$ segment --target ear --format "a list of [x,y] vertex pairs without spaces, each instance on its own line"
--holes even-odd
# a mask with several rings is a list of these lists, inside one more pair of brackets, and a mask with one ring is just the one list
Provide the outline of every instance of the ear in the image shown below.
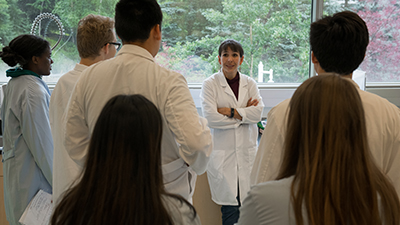
[[38,60],[39,57],[36,56],[32,56],[32,61],[31,59],[32,63],[34,63],[36,66],[39,62],[39,58]]
[[153,29],[153,36],[157,41],[161,40],[162,37],[161,28],[159,24],[158,24],[154,26]]
[[218,61],[220,65],[222,65],[221,61],[221,57],[219,55],[218,57]]
[[102,53],[104,54],[102,55],[107,55],[109,51],[110,44],[107,43],[107,44],[102,47],[100,51]]
[[319,62],[317,58],[315,56],[312,50],[311,55],[311,60],[313,64],[318,64]]
[[243,63],[244,57],[243,55],[240,60],[239,66],[240,65]]

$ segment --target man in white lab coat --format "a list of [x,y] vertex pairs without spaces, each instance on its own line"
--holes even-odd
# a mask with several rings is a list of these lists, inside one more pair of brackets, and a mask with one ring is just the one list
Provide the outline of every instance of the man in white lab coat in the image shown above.
[[50,101],[49,112],[50,124],[53,138],[54,146],[53,173],[53,202],[58,202],[60,196],[71,184],[77,177],[82,168],[69,157],[63,144],[63,116],[66,109],[69,98],[76,83],[83,70],[95,63],[114,57],[116,53],[116,48],[122,44],[116,42],[116,38],[114,30],[114,20],[108,17],[91,14],[79,20],[77,32],[77,46],[79,54],[81,58],[80,62],[75,65],[74,69],[63,75],[58,81],[52,93]]
[[[398,194],[400,193],[400,109],[388,101],[374,94],[359,89],[358,85],[352,80],[352,74],[359,66],[364,59],[369,41],[368,29],[364,21],[356,14],[352,12],[346,11],[324,18],[311,24],[310,41],[312,53],[311,58],[316,72],[320,75],[327,73],[335,73],[351,80],[354,84],[358,89],[363,105],[365,113],[369,144],[370,150],[377,164],[393,183]],[[251,174],[251,183],[256,184],[275,179],[279,173],[286,129],[286,112],[290,100],[286,100],[276,106],[268,113],[267,124],[262,136]]]
[[205,119],[199,116],[185,79],[181,74],[163,68],[154,62],[154,58],[159,49],[162,36],[161,32],[162,12],[156,0],[136,1],[121,0],[116,4],[115,23],[116,32],[123,42],[123,46],[114,59],[101,62],[85,70],[76,85],[71,97],[67,111],[65,129],[65,146],[71,158],[82,167],[84,165],[87,152],[86,148],[98,116],[105,103],[113,96],[121,94],[141,94],[154,103],[159,110],[163,119],[162,156],[162,165],[165,187],[168,192],[178,194],[190,201],[194,190],[196,175],[204,173],[206,169],[212,148],[212,141],[210,132]]

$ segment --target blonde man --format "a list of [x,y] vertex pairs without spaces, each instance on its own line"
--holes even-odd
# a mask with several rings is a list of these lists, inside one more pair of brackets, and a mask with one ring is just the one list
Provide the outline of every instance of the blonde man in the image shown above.
[[50,122],[54,145],[53,176],[53,200],[56,204],[62,194],[73,182],[81,169],[79,165],[74,162],[68,155],[63,144],[63,114],[66,109],[69,98],[77,80],[84,69],[100,61],[114,57],[121,44],[116,42],[116,38],[114,28],[114,20],[108,17],[90,14],[79,21],[77,31],[77,46],[80,58],[80,62],[76,64],[75,68],[62,76],[55,87],[51,97],[49,110]]

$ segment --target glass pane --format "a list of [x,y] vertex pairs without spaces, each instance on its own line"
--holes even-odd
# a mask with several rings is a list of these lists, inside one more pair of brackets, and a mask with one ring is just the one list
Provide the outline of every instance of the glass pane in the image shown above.
[[[273,78],[265,73],[262,78],[263,82],[270,80],[276,83],[291,83],[304,81],[309,75],[309,52],[308,35],[311,13],[311,0],[164,0],[158,0],[165,16],[162,25],[163,43],[155,60],[161,65],[182,73],[190,83],[199,83],[219,70],[218,57],[218,47],[223,40],[232,38],[242,43],[245,53],[245,59],[241,67],[241,72],[258,80],[258,67],[261,61],[263,65],[263,71],[273,71]],[[30,33],[33,21],[40,14],[44,12],[52,13],[60,19],[64,29],[64,33],[58,46],[54,49],[52,54],[54,62],[51,76],[43,78],[49,83],[55,83],[60,76],[72,69],[79,60],[79,56],[76,47],[76,29],[78,20],[90,13],[113,17],[116,0],[89,0],[81,1],[59,0],[16,0],[12,1],[0,0],[0,47],[7,45],[13,38],[21,34]],[[38,23],[36,33],[48,40],[53,45],[57,42],[59,35],[59,30],[57,25],[53,20],[46,18]],[[0,66],[0,83],[8,80],[5,76],[5,71],[9,67],[1,61]]]
[[[85,16],[91,13],[107,16],[113,18],[115,5],[118,0],[87,0],[81,1],[59,0],[14,0],[12,1],[0,0],[0,46],[1,48],[8,44],[12,39],[21,34],[29,34],[31,30],[35,18],[42,13],[51,13],[59,18],[62,24],[64,31],[60,42],[53,51],[52,56],[54,63],[52,67],[51,75],[42,79],[49,83],[56,83],[59,77],[73,68],[75,64],[79,62],[79,55],[76,46],[76,32],[78,21]],[[38,22],[35,34],[47,39],[53,47],[59,39],[60,30],[56,22],[52,19],[44,18]],[[5,77],[5,71],[10,67],[0,60],[0,82],[7,82],[9,79]]]
[[400,1],[396,0],[364,0],[360,1],[348,0],[328,0],[324,2],[324,15],[332,15],[333,13],[345,10],[350,10],[357,13],[362,18],[366,21],[369,30],[370,40],[365,59],[358,69],[365,72],[367,82],[400,82],[400,22]]
[[[271,80],[276,83],[289,82],[303,82],[309,75],[309,51],[308,36],[311,13],[311,0],[196,0],[183,0],[179,1],[159,0],[160,4],[164,13],[163,32],[163,44],[159,53],[156,58],[157,62],[164,66],[181,73],[187,78],[188,82],[199,83],[219,70],[220,66],[218,62],[218,46],[224,39],[235,39],[241,43],[244,49],[244,61],[241,67],[241,72],[250,76],[258,82],[258,67],[261,61],[263,65],[263,71],[273,70],[273,76]],[[269,74],[263,74],[263,82],[270,80]]]

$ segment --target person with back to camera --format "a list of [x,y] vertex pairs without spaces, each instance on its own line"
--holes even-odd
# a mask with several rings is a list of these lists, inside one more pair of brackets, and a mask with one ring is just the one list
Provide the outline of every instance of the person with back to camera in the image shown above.
[[77,63],[74,69],[63,75],[58,81],[52,93],[50,101],[49,112],[50,122],[54,144],[53,179],[53,202],[57,203],[60,195],[69,187],[72,182],[78,175],[82,168],[74,162],[68,155],[64,147],[63,128],[63,118],[69,98],[74,87],[83,70],[100,61],[114,57],[120,45],[116,40],[114,29],[114,20],[108,17],[90,14],[79,21],[77,31],[77,47],[80,58],[80,63]]
[[121,38],[123,45],[115,58],[100,62],[83,71],[72,93],[66,112],[65,135],[65,147],[69,155],[77,164],[82,166],[86,157],[86,150],[90,136],[100,111],[109,98],[121,94],[141,94],[155,104],[161,113],[163,126],[162,153],[162,168],[165,188],[169,193],[179,194],[191,202],[197,175],[205,172],[212,149],[212,143],[210,130],[207,126],[207,121],[199,116],[185,78],[180,74],[164,68],[155,63],[154,59],[160,47],[162,35],[161,33],[162,11],[156,0],[121,0],[116,4],[115,13],[115,27],[117,35]]
[[51,58],[51,49],[48,41],[32,35],[20,35],[12,40],[9,45],[3,48],[0,56],[5,63],[12,67],[18,65],[17,67],[7,70],[6,75],[11,78],[8,83],[5,90],[3,102],[1,108],[1,116],[3,123],[3,150],[2,154],[4,177],[4,199],[7,219],[11,225],[17,225],[22,214],[28,204],[37,192],[41,189],[48,193],[52,193],[52,176],[53,144],[50,127],[48,113],[50,97],[50,92],[46,83],[42,80],[42,76],[46,76],[50,75],[51,65],[53,61]]
[[108,101],[101,112],[95,125],[90,142],[83,172],[78,183],[68,190],[55,209],[50,225],[108,225],[112,224],[159,225],[199,225],[200,221],[192,205],[179,195],[167,193],[164,188],[161,161],[161,143],[163,132],[163,125],[162,118],[155,105],[141,95],[118,95]]
[[[374,160],[385,175],[387,175],[392,182],[398,194],[400,193],[400,109],[385,99],[374,94],[361,90],[355,82],[351,79],[353,71],[357,69],[365,57],[367,48],[369,41],[368,29],[364,21],[355,13],[348,11],[343,11],[323,18],[311,24],[310,34],[311,58],[317,73],[322,76],[326,73],[335,73],[347,79],[356,86],[362,101],[366,118],[366,122],[369,148]],[[258,150],[251,174],[251,183],[255,184],[275,179],[278,174],[281,163],[281,156],[283,151],[284,135],[286,131],[286,111],[289,104],[289,100],[285,100],[276,106],[268,113],[266,126],[260,141]]]
[[315,225],[359,225],[398,225],[400,221],[400,203],[395,189],[389,180],[376,165],[369,149],[364,110],[358,91],[351,80],[333,74],[313,77],[305,81],[295,92],[289,104],[287,127],[285,135],[284,153],[279,174],[276,180],[258,184],[252,187],[248,197],[244,200],[238,224],[300,225],[304,224]]
[[256,82],[250,77],[239,72],[238,68],[242,63],[244,59],[244,52],[240,43],[234,40],[224,40],[219,47],[219,53],[218,60],[221,65],[221,71],[204,80],[201,94],[202,108],[203,114],[208,121],[209,126],[212,131],[214,145],[207,171],[207,175],[213,200],[216,203],[221,205],[222,221],[224,225],[228,225],[236,223],[239,217],[239,208],[246,195],[250,188],[250,182],[249,177],[256,152],[258,133],[257,124],[261,119],[263,109],[264,105],[260,96]]

